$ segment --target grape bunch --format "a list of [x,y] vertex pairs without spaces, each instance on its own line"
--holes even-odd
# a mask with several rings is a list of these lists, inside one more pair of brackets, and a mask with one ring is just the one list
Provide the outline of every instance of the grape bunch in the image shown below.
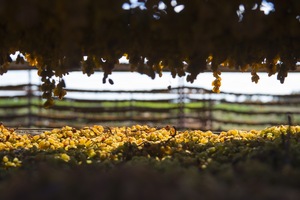
[[[97,70],[104,70],[103,84],[113,71],[123,54],[129,59],[130,70],[149,75],[152,79],[162,75],[162,71],[169,70],[173,77],[186,75],[187,81],[192,82],[196,79],[198,74],[211,68],[214,73],[213,91],[219,92],[221,83],[220,72],[225,67],[239,71],[252,70],[252,81],[257,83],[259,79],[257,72],[262,70],[267,71],[269,75],[277,74],[278,80],[283,83],[289,71],[295,70],[299,61],[300,50],[299,45],[300,36],[299,13],[300,4],[298,0],[284,1],[273,1],[274,9],[267,15],[260,10],[261,3],[255,0],[237,1],[229,3],[225,0],[216,2],[192,0],[188,1],[152,0],[139,2],[142,6],[133,5],[124,0],[117,0],[112,4],[110,0],[94,1],[90,0],[74,2],[57,0],[53,1],[37,1],[33,0],[18,2],[5,0],[1,3],[0,18],[0,37],[3,42],[0,48],[0,74],[6,73],[12,61],[9,55],[18,50],[24,55],[29,65],[36,67],[43,83],[42,91],[46,106],[52,106],[54,96],[61,98],[66,94],[62,80],[72,70],[80,70],[89,76]],[[15,63],[24,63],[23,59],[19,55]],[[53,83],[54,76],[59,77],[60,81]],[[178,12],[178,6],[184,8]]]

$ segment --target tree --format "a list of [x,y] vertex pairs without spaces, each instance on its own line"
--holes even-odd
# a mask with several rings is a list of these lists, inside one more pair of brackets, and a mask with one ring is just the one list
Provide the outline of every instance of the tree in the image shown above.
[[[299,61],[300,49],[300,0],[270,0],[271,10],[268,15],[261,11],[262,1],[258,0],[187,0],[140,0],[135,3],[125,0],[82,0],[78,1],[66,0],[0,0],[0,37],[2,42],[0,48],[0,74],[6,73],[12,59],[8,56],[18,50],[23,54],[30,65],[37,67],[38,75],[42,77],[43,98],[47,99],[46,104],[51,106],[53,94],[61,98],[65,95],[63,76],[74,69],[81,67],[82,71],[88,75],[93,74],[95,69],[102,69],[104,73],[103,82],[111,74],[120,57],[125,54],[129,60],[131,70],[146,74],[154,78],[157,73],[161,74],[162,70],[169,69],[174,77],[187,75],[187,80],[193,82],[199,73],[211,68],[216,79],[213,83],[215,92],[219,92],[221,70],[225,67],[240,71],[251,70],[252,81],[257,82],[259,78],[256,72],[261,69],[266,70],[270,76],[276,73],[279,80],[283,83],[288,71],[295,70]],[[53,79],[53,75],[61,78],[57,84]],[[19,55],[16,62],[24,62],[23,58]],[[82,56],[88,56],[85,61]]]

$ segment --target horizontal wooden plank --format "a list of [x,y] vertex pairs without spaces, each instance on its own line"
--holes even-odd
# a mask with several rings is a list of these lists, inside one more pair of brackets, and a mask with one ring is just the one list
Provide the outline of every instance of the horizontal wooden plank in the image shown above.
[[[16,64],[16,62],[12,62],[9,66],[9,70],[32,70],[36,69],[36,67],[30,66],[27,61],[23,64]],[[120,72],[124,72],[122,71],[128,72],[132,71],[131,69],[131,65],[126,63],[122,63],[118,64],[115,64],[114,67],[113,71]],[[247,70],[242,72],[238,69],[225,67],[222,67],[220,70],[223,72],[229,72],[234,73],[232,72],[241,73],[251,73],[252,68],[247,69]],[[290,73],[295,73],[300,72],[300,68],[299,63],[295,69],[296,70],[292,70],[288,72]],[[70,69],[70,71],[82,71],[82,67],[80,66],[75,68]],[[211,72],[210,65],[208,68],[203,71],[204,72]],[[265,72],[267,73],[265,69],[260,67],[259,72]],[[170,71],[166,68],[165,67],[163,71],[169,72]],[[94,69],[94,71],[102,71],[102,69]],[[185,65],[185,69],[187,66],[188,65]]]
[[263,121],[258,122],[250,121],[246,121],[248,122],[242,121],[235,121],[229,120],[215,119],[215,117],[212,121],[215,123],[229,124],[236,125],[240,125],[257,126],[277,126],[283,124],[279,122]]
[[218,111],[226,113],[231,113],[239,115],[250,115],[248,116],[257,115],[285,115],[289,113],[293,113],[295,115],[300,115],[300,108],[299,110],[295,110],[293,106],[291,106],[291,111],[274,111],[268,110],[270,111],[263,111],[259,109],[255,110],[248,111],[236,110],[220,108],[189,108],[190,111],[193,112],[199,113],[204,112],[211,112],[213,113]]

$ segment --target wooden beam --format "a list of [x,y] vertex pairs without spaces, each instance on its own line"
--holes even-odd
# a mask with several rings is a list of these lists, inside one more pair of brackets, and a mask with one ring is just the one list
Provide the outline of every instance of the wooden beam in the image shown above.
[[[23,64],[17,64],[14,62],[13,62],[9,65],[8,70],[29,70],[36,69],[36,67],[32,66],[30,66],[27,62]],[[113,71],[122,72],[129,72],[131,71],[131,67],[130,64],[122,63],[120,64],[116,64]],[[236,69],[232,69],[225,67],[220,67],[220,71],[223,72],[243,72]],[[290,71],[289,72],[289,73],[294,72],[300,72],[300,63],[299,63],[296,68],[296,70]],[[81,71],[81,68],[71,68],[71,71]],[[206,72],[211,72],[210,66],[208,66],[208,69],[204,71]],[[263,69],[259,69],[259,72],[267,72]],[[103,71],[100,69],[95,69],[95,71]],[[244,72],[251,72],[251,69],[248,69],[248,70]],[[169,71],[168,69],[164,69],[163,71]]]

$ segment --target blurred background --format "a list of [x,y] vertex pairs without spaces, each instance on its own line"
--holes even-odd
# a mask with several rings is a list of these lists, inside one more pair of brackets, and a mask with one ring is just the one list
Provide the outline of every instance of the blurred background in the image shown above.
[[294,124],[300,124],[300,89],[298,83],[297,85],[299,73],[289,73],[283,85],[278,81],[275,75],[270,77],[264,72],[259,73],[260,79],[257,84],[251,82],[251,76],[250,72],[239,73],[235,72],[225,72],[221,73],[222,80],[221,93],[217,94],[211,92],[212,87],[211,82],[215,79],[210,71],[198,75],[197,79],[193,84],[186,82],[185,77],[172,78],[169,72],[164,72],[162,76],[152,79],[146,75],[141,75],[135,72],[114,72],[109,77],[113,82],[102,83],[103,72],[97,72],[89,77],[78,71],[72,72],[63,78],[66,84],[67,94],[62,100],[56,99],[54,106],[47,109],[43,107],[44,101],[41,97],[40,87],[41,81],[34,68],[23,70],[10,70],[0,77],[0,121],[9,127],[20,128],[53,128],[67,125],[79,128],[96,124],[107,126],[128,126],[138,124],[146,124],[159,127],[173,125],[179,129],[196,129],[218,131],[232,129],[242,129],[247,130],[264,128],[268,126],[287,124],[287,113],[292,115]]

